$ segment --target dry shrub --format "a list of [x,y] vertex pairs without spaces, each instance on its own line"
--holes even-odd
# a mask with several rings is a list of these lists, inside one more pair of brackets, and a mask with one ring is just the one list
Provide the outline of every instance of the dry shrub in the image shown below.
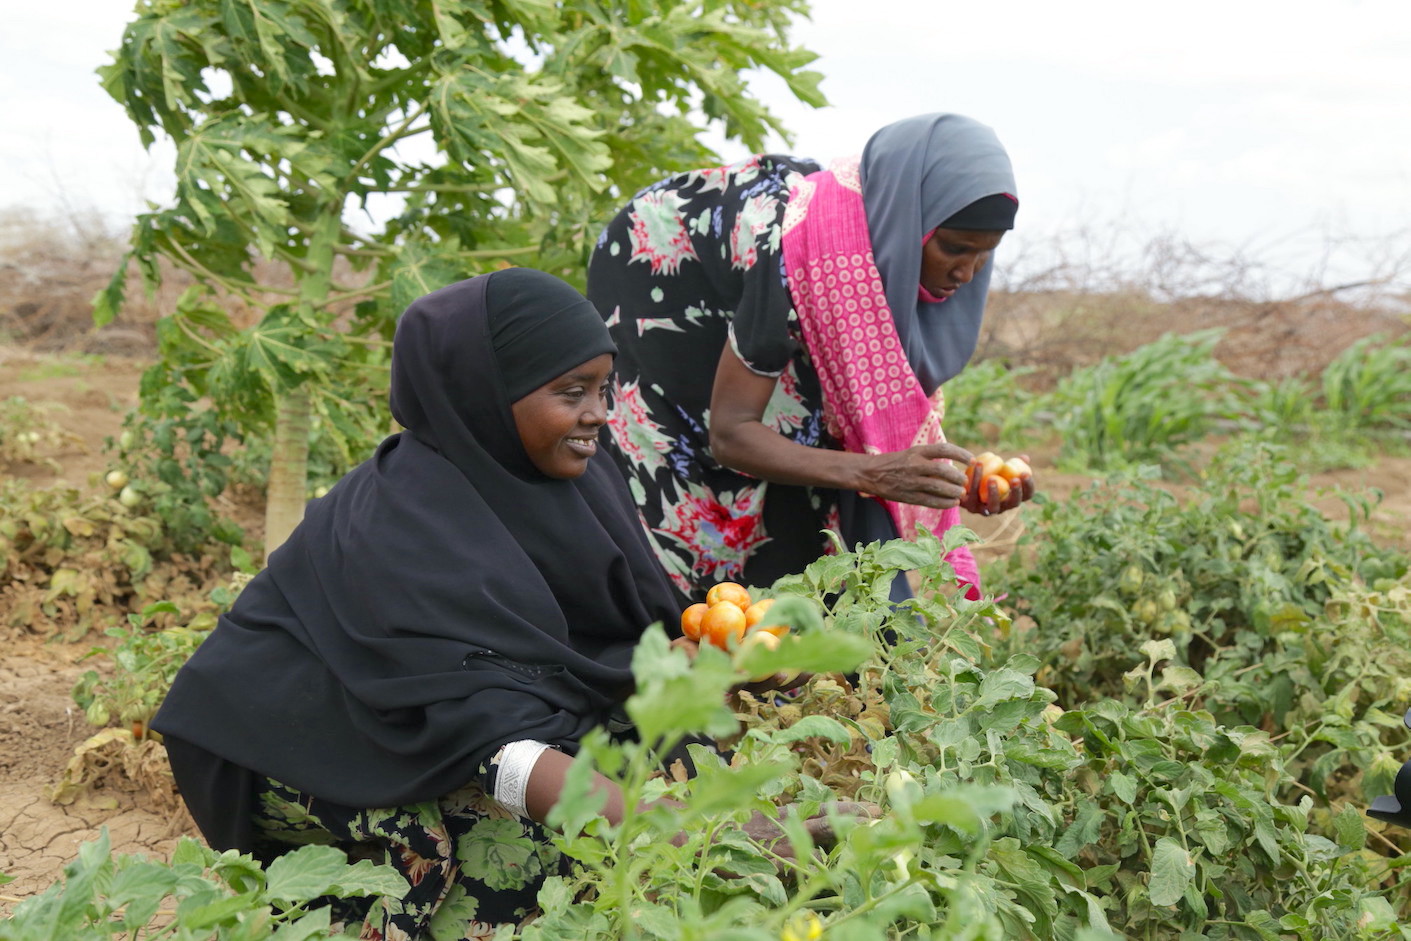
[[1091,365],[1106,356],[1125,354],[1170,332],[1183,333],[1218,327],[1227,331],[1215,350],[1216,357],[1239,376],[1273,381],[1291,375],[1321,373],[1325,366],[1355,340],[1380,332],[1394,337],[1411,331],[1404,317],[1391,305],[1345,302],[1324,293],[1273,301],[1194,297],[1160,301],[1142,292],[1085,293],[993,291],[976,358],[1002,357],[1015,366],[1035,366],[1035,385],[1046,387],[1075,368]]
[[40,351],[147,355],[154,349],[154,323],[163,304],[172,302],[182,286],[174,284],[152,300],[145,297],[134,279],[131,304],[115,322],[99,330],[93,327],[91,300],[98,290],[107,285],[125,249],[124,234],[95,213],[63,219],[44,217],[26,209],[0,213],[0,340]]
[[189,555],[171,551],[159,521],[130,511],[107,495],[90,496],[74,489],[61,487],[35,488],[18,481],[0,481],[0,639],[22,632],[73,640],[121,623],[127,613],[135,613],[154,601],[169,600],[192,610],[205,603],[210,591],[229,579],[229,562],[224,552]]
[[144,793],[157,809],[175,815],[184,822],[190,822],[178,793],[165,748],[153,737],[135,738],[131,730],[119,728],[107,728],[99,731],[77,747],[50,796],[55,804],[70,805],[82,795],[100,789]]
[[[1268,380],[1318,372],[1354,341],[1379,332],[1396,337],[1411,329],[1411,233],[1364,251],[1366,276],[1351,282],[1329,283],[1323,265],[1298,278],[1283,275],[1268,264],[1234,249],[1217,256],[1169,235],[1157,236],[1134,250],[1090,229],[1049,237],[1046,243],[1022,246],[1003,272],[1006,283],[993,289],[976,358],[1001,357],[1014,366],[1035,368],[1028,381],[1034,388],[1045,388],[1075,368],[1091,365],[1106,356],[1125,354],[1166,334],[1220,328],[1226,332],[1214,355],[1239,376]],[[1348,246],[1330,241],[1324,250],[1329,257]]]
[[[162,285],[149,297],[134,267],[128,270],[126,301],[114,322],[102,328],[93,327],[92,298],[107,285],[127,248],[128,228],[105,219],[95,211],[48,217],[26,209],[0,210],[0,342],[40,351],[149,356],[155,351],[155,322],[175,309],[177,298],[195,281],[190,274],[160,262]],[[273,288],[291,288],[294,281],[286,268],[258,259],[252,267],[254,279]],[[220,299],[238,329],[257,323],[263,312],[230,295]],[[346,283],[363,283],[371,274],[351,272],[343,264],[335,274]]]

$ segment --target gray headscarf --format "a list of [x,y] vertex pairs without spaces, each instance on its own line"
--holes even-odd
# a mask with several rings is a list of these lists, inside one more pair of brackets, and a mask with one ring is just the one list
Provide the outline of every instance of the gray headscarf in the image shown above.
[[991,263],[943,303],[919,303],[922,236],[974,200],[1000,193],[1017,194],[1009,157],[992,129],[962,115],[936,113],[917,116],[888,125],[871,136],[863,152],[860,168],[863,199],[874,255],[906,357],[928,394],[962,370],[976,347],[991,274]]

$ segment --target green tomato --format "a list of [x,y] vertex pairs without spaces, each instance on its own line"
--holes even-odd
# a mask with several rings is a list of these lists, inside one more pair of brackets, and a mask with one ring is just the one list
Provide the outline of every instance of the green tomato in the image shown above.
[[118,497],[119,501],[124,507],[131,508],[135,507],[142,502],[142,498],[141,494],[129,485],[123,487]]
[[104,478],[106,483],[111,489],[119,491],[126,487],[129,481],[128,475],[121,470],[112,470]]
[[102,727],[108,724],[110,717],[108,709],[101,703],[96,700],[89,705],[85,711],[85,718],[91,725]]

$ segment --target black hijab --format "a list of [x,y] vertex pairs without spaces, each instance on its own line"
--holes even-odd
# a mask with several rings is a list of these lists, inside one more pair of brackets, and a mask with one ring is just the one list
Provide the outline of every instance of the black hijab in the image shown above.
[[[631,691],[630,656],[644,628],[655,620],[675,624],[676,600],[646,541],[625,484],[611,459],[601,451],[577,480],[549,479],[532,467],[516,432],[508,389],[531,390],[613,347],[596,309],[571,287],[540,271],[511,269],[453,284],[414,302],[399,321],[393,349],[391,408],[407,431],[384,440],[374,456],[310,506],[304,520],[180,673],[153,727],[172,738],[173,767],[198,824],[221,816],[220,798],[193,792],[181,781],[187,744],[217,760],[351,807],[382,807],[435,799],[473,780],[482,763],[503,743],[531,738],[569,749]],[[210,775],[198,769],[185,775],[194,782]]]

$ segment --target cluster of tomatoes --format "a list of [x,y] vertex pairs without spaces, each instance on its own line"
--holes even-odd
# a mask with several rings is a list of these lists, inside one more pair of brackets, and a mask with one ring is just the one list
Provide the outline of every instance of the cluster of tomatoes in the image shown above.
[[715,585],[708,591],[705,602],[692,604],[683,611],[681,618],[682,633],[688,639],[702,643],[708,643],[723,650],[731,650],[759,642],[771,647],[777,646],[778,639],[789,631],[789,626],[782,624],[760,625],[774,599],[764,599],[754,602],[746,589],[735,582],[722,582]]
[[1032,471],[1027,462],[1020,458],[1005,459],[989,451],[976,455],[967,469],[968,485],[969,489],[977,493],[984,499],[988,494],[992,482],[995,488],[997,499],[1002,501],[1007,497],[1014,486],[1019,485],[1023,478],[1032,475]]

